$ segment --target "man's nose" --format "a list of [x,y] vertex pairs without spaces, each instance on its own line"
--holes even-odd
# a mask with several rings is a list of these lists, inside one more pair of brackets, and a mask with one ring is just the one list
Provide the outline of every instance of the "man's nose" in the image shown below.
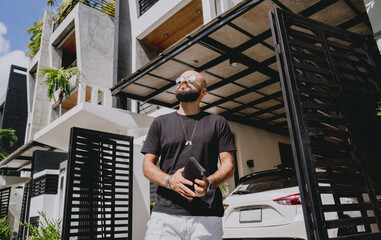
[[188,87],[189,85],[189,83],[187,78],[184,78],[184,81],[183,79],[179,85],[179,87],[183,85],[185,82]]

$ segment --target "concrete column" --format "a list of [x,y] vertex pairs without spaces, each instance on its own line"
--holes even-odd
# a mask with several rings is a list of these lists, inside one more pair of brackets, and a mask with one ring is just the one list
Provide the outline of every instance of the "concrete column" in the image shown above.
[[381,10],[381,1],[377,0],[364,0],[365,7],[369,17],[374,35],[374,37],[377,43],[378,47],[381,53],[381,14],[380,16]]
[[202,0],[202,5],[203,17],[204,25],[211,21],[212,19],[216,18],[216,7],[214,3],[214,0]]
[[89,101],[93,104],[97,105],[98,103],[98,87],[94,86],[92,86],[91,97],[91,101]]
[[229,1],[227,0],[217,0],[216,4],[217,14],[218,15],[220,15],[230,9],[229,5]]
[[86,84],[84,83],[80,83],[78,86],[78,93],[77,100],[77,104],[78,106],[81,102],[85,102],[86,90]]
[[[50,100],[48,99],[47,94],[46,88],[36,81],[34,94],[33,98],[32,115],[30,131],[29,138],[33,138],[34,134],[49,124],[51,108]],[[49,41],[52,33],[52,23],[53,16],[50,10],[45,10],[43,27],[41,41],[40,49],[36,57],[38,57],[38,61],[37,72],[41,69],[45,67],[51,67],[50,64],[51,63],[50,58],[51,54],[50,53]]]
[[53,46],[50,46],[51,49],[50,54],[50,61],[51,59],[50,66],[51,66],[58,69],[61,68],[62,64],[62,50],[59,49]]

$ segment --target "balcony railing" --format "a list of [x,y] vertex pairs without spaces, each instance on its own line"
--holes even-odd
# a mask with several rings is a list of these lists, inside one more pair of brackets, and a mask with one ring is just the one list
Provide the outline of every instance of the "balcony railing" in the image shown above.
[[156,111],[161,108],[159,106],[148,103],[140,102],[138,104],[138,113],[147,115]]
[[66,7],[53,26],[53,33],[58,27],[70,13],[75,6],[80,2],[86,5],[98,10],[111,16],[114,17],[115,13],[115,7],[114,3],[112,3],[106,0],[72,0],[70,4]]
[[143,14],[151,8],[155,3],[159,1],[160,0],[138,0],[139,12],[139,16],[143,15]]
[[72,62],[66,69],[72,68],[73,67],[77,67],[77,58],[74,62],[73,60],[73,64]]

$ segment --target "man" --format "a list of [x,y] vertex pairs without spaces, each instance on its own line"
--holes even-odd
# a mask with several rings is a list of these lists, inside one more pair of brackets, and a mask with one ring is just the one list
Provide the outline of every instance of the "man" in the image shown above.
[[[157,201],[153,209],[145,240],[172,239],[221,239],[223,233],[221,217],[223,216],[222,194],[218,187],[232,175],[234,170],[234,153],[236,149],[230,129],[225,119],[220,116],[202,112],[200,108],[200,102],[207,93],[205,80],[200,73],[193,71],[185,71],[176,81],[177,86],[176,97],[181,103],[178,111],[158,117],[152,123],[144,145],[141,151],[144,155],[143,170],[144,174],[149,180],[158,185],[157,194]],[[193,157],[206,169],[206,176],[201,180],[189,181],[182,176],[185,165],[189,157]],[[221,164],[219,170],[217,166],[219,157]],[[156,162],[161,157],[158,167]]]

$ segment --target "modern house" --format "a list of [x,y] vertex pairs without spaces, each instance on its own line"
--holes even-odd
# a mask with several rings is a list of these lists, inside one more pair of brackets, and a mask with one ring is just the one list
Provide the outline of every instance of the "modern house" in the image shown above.
[[[8,82],[7,89],[4,95],[0,100],[0,129],[14,129],[18,140],[13,146],[10,146],[8,139],[3,138],[1,144],[2,148],[8,153],[13,152],[24,144],[26,128],[26,123],[28,114],[27,109],[27,94],[26,73],[26,69],[19,66],[11,65]],[[2,205],[0,208],[0,217],[8,216],[8,224],[14,228],[18,228],[18,223],[21,210],[21,201],[20,197],[23,193],[23,189],[18,186],[28,179],[20,177],[20,172],[15,171],[12,169],[3,168],[1,172],[0,181],[0,193]],[[9,190],[13,187],[12,191]]]
[[10,148],[8,141],[3,141],[2,144],[3,148],[8,152],[12,152],[18,148],[23,145],[25,139],[26,123],[28,113],[27,110],[26,69],[15,65],[11,65],[8,83],[7,90],[5,94],[0,101],[0,129],[14,129],[15,133],[18,138],[18,142]]
[[[310,239],[329,239],[327,229],[364,224],[366,231],[355,237],[380,237],[381,221],[380,211],[369,177],[372,169],[380,169],[381,165],[377,162],[379,140],[376,133],[380,130],[380,121],[372,112],[379,96],[380,75],[377,67],[379,54],[372,35],[376,30],[369,20],[366,6],[362,0],[308,1],[279,0],[223,1],[199,0],[163,0],[115,1],[115,6],[101,1],[82,1],[74,0],[56,21],[51,11],[45,11],[40,50],[31,61],[27,71],[28,117],[24,144],[0,163],[0,168],[11,168],[20,172],[24,182],[20,219],[36,222],[38,211],[45,211],[49,218],[63,218],[63,239],[143,239],[154,193],[141,171],[142,157],[140,151],[151,122],[155,116],[175,110],[179,105],[174,95],[175,79],[185,70],[194,69],[203,73],[208,83],[208,93],[202,101],[203,111],[222,115],[228,120],[237,144],[235,177],[228,182],[229,190],[235,188],[235,180],[249,173],[284,166],[296,165],[306,221],[306,235]],[[43,67],[66,68],[76,65],[81,71],[81,79],[72,78],[71,95],[60,104],[47,98],[46,90],[34,76]],[[361,212],[362,217],[357,219],[325,219],[324,213],[349,211],[354,209]],[[358,198],[358,202],[349,206],[340,203],[340,196],[344,195]],[[331,194],[337,204],[328,206],[321,202],[320,194]],[[28,232],[19,227],[18,236],[24,240]],[[375,2],[368,12],[379,6]]]

